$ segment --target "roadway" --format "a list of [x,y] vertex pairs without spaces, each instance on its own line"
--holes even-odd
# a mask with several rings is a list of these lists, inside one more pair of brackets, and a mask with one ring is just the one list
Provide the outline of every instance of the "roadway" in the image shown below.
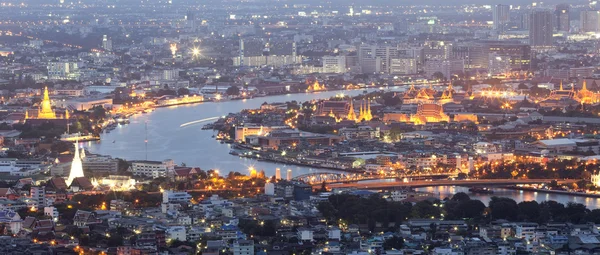
[[[506,186],[522,184],[538,184],[549,183],[555,179],[487,179],[483,179],[481,180],[445,180],[423,181],[415,181],[405,182],[401,181],[389,182],[355,183],[351,183],[331,184],[326,186],[329,188],[345,188],[368,189],[384,189],[407,188],[432,187],[433,186]],[[579,181],[577,180],[558,180],[558,184],[573,183]],[[322,184],[315,184],[312,188],[320,188]]]

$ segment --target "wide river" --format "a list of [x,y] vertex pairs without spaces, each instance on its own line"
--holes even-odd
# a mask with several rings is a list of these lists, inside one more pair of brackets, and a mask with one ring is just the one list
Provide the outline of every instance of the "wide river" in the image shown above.
[[[172,159],[179,165],[184,163],[188,166],[199,167],[204,170],[218,169],[222,175],[234,170],[247,175],[249,167],[253,167],[259,171],[263,169],[268,176],[274,175],[277,167],[281,168],[283,177],[288,169],[292,169],[293,176],[325,170],[298,166],[277,164],[238,157],[228,154],[230,150],[230,144],[222,144],[214,139],[212,130],[201,130],[202,126],[210,122],[203,122],[182,127],[182,124],[200,120],[222,116],[245,109],[259,108],[262,103],[284,102],[294,100],[301,102],[332,97],[342,92],[339,91],[329,91],[318,93],[293,94],[255,98],[253,99],[205,103],[158,108],[153,113],[139,114],[130,117],[130,124],[120,125],[114,130],[101,136],[102,141],[83,143],[90,152],[130,160],[157,160]],[[364,90],[356,90],[352,91],[344,91],[343,94],[353,96],[361,94]],[[148,138],[147,150],[145,144],[146,134]]]
[[[244,109],[259,108],[262,103],[284,102],[294,100],[302,102],[311,100],[328,98],[340,93],[338,90],[329,92],[283,95],[257,98],[245,100],[214,102],[159,108],[151,113],[134,115],[130,119],[131,123],[127,125],[120,125],[114,130],[109,133],[102,135],[102,141],[83,143],[90,152],[130,160],[156,160],[173,159],[176,164],[199,167],[206,170],[211,169],[218,169],[222,175],[232,171],[247,174],[250,167],[260,170],[264,170],[267,175],[271,176],[275,174],[275,168],[281,168],[284,176],[287,169],[291,169],[293,176],[309,173],[329,170],[266,162],[237,157],[229,154],[230,144],[222,144],[214,139],[212,130],[201,130],[202,126],[209,122],[201,122],[196,124],[181,126],[183,124],[205,119],[223,116],[233,112],[238,112]],[[577,197],[559,194],[548,194],[533,192],[496,189],[493,195],[509,197],[519,202],[533,200],[540,202],[546,200],[555,200],[562,203],[573,202],[583,203],[590,209],[600,208],[600,199]],[[469,193],[465,187],[431,187],[417,190],[435,193],[442,199],[460,191]],[[472,197],[479,199],[487,204],[492,195],[468,194]],[[354,96],[360,94],[362,90],[345,91],[344,94]],[[145,143],[146,135],[148,140],[147,149]]]

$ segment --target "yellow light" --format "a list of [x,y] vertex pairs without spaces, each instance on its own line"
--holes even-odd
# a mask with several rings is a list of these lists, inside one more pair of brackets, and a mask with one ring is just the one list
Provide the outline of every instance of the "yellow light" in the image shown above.
[[193,48],[192,50],[192,54],[195,58],[196,57],[200,54],[200,50],[197,48]]

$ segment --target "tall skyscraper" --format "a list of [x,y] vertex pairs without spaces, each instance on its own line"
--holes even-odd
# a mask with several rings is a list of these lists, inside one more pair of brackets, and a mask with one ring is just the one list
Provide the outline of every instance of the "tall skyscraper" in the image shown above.
[[580,16],[580,32],[599,32],[600,30],[600,11],[581,11]]
[[530,45],[534,48],[540,49],[541,48],[548,48],[553,46],[553,30],[554,16],[552,12],[547,10],[533,10],[529,15],[529,37]]
[[493,28],[496,30],[502,31],[505,29],[505,25],[509,22],[510,18],[510,7],[511,6],[507,5],[497,4],[499,5],[494,5],[492,11],[494,12],[492,13],[493,19]]
[[556,30],[559,31],[566,31],[566,32],[570,31],[570,5],[568,4],[560,4],[558,5],[557,5],[555,10],[556,26]]
[[244,66],[244,40],[242,39],[240,39],[239,44],[239,56],[240,66]]
[[293,180],[292,179],[292,170],[290,169],[288,169],[287,172],[286,180],[289,181]]
[[276,168],[276,172],[275,177],[276,180],[280,180],[281,178],[281,170],[280,168]]
[[107,51],[112,51],[112,40],[107,37],[107,35],[103,35],[102,45],[103,46],[101,47]]

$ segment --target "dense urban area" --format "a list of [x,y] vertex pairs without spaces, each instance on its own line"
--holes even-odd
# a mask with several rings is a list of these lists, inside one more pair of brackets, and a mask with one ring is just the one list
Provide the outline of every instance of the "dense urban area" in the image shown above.
[[402,255],[425,254],[435,255],[600,254],[600,44],[600,3],[590,0],[536,1],[341,1],[258,0],[242,1],[141,0],[20,1],[0,1],[0,254],[109,254],[124,255],[179,254],[240,255],[263,254]]

